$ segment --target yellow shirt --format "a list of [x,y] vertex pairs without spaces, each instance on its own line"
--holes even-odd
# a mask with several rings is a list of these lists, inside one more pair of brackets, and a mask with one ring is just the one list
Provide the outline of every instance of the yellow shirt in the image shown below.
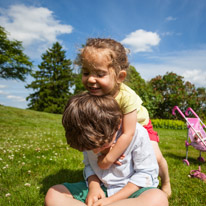
[[141,104],[143,103],[140,97],[130,88],[126,85],[122,83],[120,87],[120,90],[118,94],[115,98],[118,103],[123,114],[126,114],[131,112],[135,110],[136,108],[137,112],[137,122],[144,126],[145,125],[147,125],[149,121],[149,115],[147,109]]

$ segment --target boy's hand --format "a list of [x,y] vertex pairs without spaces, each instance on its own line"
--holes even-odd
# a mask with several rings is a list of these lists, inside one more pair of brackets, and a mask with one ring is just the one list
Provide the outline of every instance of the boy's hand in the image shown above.
[[108,205],[113,202],[108,198],[106,197],[101,199],[100,199],[93,204],[92,206],[101,206]]
[[94,203],[103,198],[105,198],[105,195],[102,189],[100,188],[102,187],[98,187],[96,188],[90,189],[87,196],[86,201],[87,206],[93,206],[94,204]]

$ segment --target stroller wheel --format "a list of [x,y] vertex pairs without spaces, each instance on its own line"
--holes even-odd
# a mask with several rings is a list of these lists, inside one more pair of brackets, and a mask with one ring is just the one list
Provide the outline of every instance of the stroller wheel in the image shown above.
[[199,160],[197,161],[204,162],[204,158],[200,156],[196,159]]
[[188,166],[190,165],[189,161],[186,159],[184,159],[183,162],[185,164]]

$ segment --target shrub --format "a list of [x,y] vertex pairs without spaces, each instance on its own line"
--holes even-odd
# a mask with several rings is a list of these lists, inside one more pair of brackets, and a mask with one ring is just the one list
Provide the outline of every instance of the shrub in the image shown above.
[[158,128],[171,129],[177,129],[182,130],[187,129],[186,122],[185,122],[181,120],[177,120],[161,119],[153,119],[151,120],[154,128]]

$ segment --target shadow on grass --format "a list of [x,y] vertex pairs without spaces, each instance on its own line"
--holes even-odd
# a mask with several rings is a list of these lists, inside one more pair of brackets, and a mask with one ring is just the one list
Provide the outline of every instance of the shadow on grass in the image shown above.
[[[182,161],[182,163],[185,158],[186,160],[186,153],[183,157],[183,155],[179,155],[172,153],[168,153],[165,155],[163,156],[167,156],[167,157]],[[189,163],[191,163],[195,165],[200,165],[203,163],[201,162],[197,159],[198,157],[199,156],[195,157],[197,158],[191,157],[189,155],[188,153],[188,158]]]
[[183,155],[179,155],[172,153],[168,153],[164,154],[165,157],[169,157],[174,159],[181,160],[185,158],[186,157],[181,156]]
[[70,183],[77,182],[83,180],[83,172],[82,170],[78,170],[62,169],[63,170],[59,170],[56,174],[52,174],[44,178],[41,183],[42,184],[42,188],[40,190],[40,194],[41,194],[45,195],[50,187],[57,184],[61,184],[65,182],[72,182]]

